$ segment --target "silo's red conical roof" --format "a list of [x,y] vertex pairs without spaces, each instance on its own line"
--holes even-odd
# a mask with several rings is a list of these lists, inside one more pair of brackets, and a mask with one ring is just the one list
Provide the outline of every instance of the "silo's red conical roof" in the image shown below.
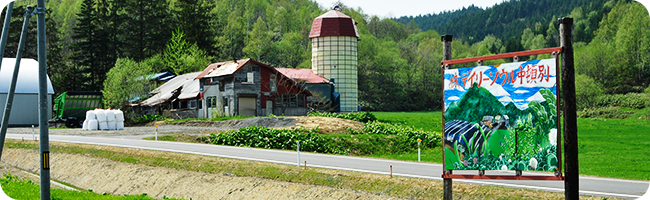
[[337,10],[331,10],[326,13],[314,19],[313,22],[310,33],[309,38],[328,36],[351,36],[359,38],[359,35],[357,30],[355,21],[349,16],[342,13]]

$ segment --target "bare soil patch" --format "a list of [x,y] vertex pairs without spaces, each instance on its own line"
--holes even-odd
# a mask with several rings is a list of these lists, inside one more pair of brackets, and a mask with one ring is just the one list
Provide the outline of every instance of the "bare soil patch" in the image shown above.
[[[310,129],[318,127],[320,133],[327,134],[342,133],[346,133],[348,128],[358,130],[363,129],[363,123],[351,120],[337,118],[325,117],[291,116],[293,117],[262,117],[243,119],[237,119],[222,121],[192,121],[169,123],[162,121],[153,122],[148,124],[149,126],[158,125],[166,125],[170,124],[183,126],[200,127],[210,127],[217,128],[221,131],[226,130],[230,130],[253,126],[260,126],[264,127],[285,129],[290,128],[298,128],[302,127]],[[210,133],[210,131],[204,132],[201,133]]]
[[[69,183],[83,189],[90,189],[98,193],[110,193],[118,195],[126,194],[137,195],[144,193],[156,198],[171,197],[191,199],[395,199],[395,197],[374,194],[354,190],[279,181],[253,177],[240,177],[227,174],[216,174],[149,166],[140,164],[133,164],[113,161],[106,159],[74,154],[52,153],[52,169],[51,174],[52,178]],[[38,151],[33,149],[6,149],[2,159],[4,165],[3,170],[29,178],[25,173],[6,165],[15,166],[37,174],[39,169]],[[38,180],[30,179],[37,183]]]

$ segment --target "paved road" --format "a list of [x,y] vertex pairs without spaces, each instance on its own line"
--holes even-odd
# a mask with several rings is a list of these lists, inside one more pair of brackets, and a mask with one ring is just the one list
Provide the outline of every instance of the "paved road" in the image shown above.
[[[50,135],[50,141],[103,145],[185,153],[241,159],[286,164],[297,165],[297,154],[293,151],[284,151],[200,144],[140,140],[146,135],[132,136],[116,136],[112,137],[100,136]],[[378,159],[306,153],[300,153],[301,162],[307,161],[308,166],[382,174],[389,174],[389,166],[393,165],[393,175],[418,178],[441,180],[442,165],[438,164],[410,162]],[[635,199],[644,195],[648,189],[650,182],[641,181],[590,177],[580,176],[580,193],[585,195],[606,196],[631,199]],[[544,190],[558,192],[563,192],[563,181],[523,181],[454,179],[455,182],[495,185],[508,187]],[[32,134],[8,134],[7,138],[19,139],[24,138],[31,138]],[[513,175],[514,172],[489,171],[485,174],[506,174]],[[539,175],[539,173],[528,173],[524,172],[524,175]],[[467,173],[476,173],[476,171],[471,171]]]

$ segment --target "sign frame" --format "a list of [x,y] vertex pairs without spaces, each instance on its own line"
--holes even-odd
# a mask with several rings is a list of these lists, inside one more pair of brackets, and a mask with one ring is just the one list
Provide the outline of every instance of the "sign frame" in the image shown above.
[[[555,61],[556,79],[556,110],[557,116],[556,120],[557,140],[556,150],[557,164],[556,168],[552,176],[536,175],[522,175],[522,171],[515,170],[515,175],[486,175],[484,170],[477,170],[479,174],[453,174],[453,170],[446,170],[445,145],[446,137],[444,133],[445,127],[445,100],[444,87],[442,92],[443,108],[442,116],[443,136],[442,144],[443,170],[442,178],[449,179],[484,179],[507,180],[542,180],[563,181],[565,178],[562,172],[562,144],[560,143],[562,136],[561,122],[559,117],[560,109],[559,107],[561,98],[559,85],[561,81],[558,77],[559,67],[559,61],[558,57],[563,50],[563,47],[553,47],[555,48],[550,48],[535,50],[509,53],[485,56],[452,60],[446,60],[441,62],[441,66],[443,70],[442,82],[444,86],[444,71],[449,69],[450,65],[464,63],[477,62],[478,66],[482,65],[483,61],[509,58],[513,58],[515,62],[518,62],[518,58],[522,56],[526,56],[544,54],[550,53]],[[473,171],[471,170],[461,170],[464,171]]]

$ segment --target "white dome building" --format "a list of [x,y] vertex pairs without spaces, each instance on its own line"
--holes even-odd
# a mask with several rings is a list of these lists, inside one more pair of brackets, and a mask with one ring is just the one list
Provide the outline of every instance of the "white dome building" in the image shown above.
[[[23,58],[20,64],[19,72],[14,95],[13,104],[9,120],[9,126],[25,126],[34,125],[38,126],[39,122],[38,97],[38,92],[39,88],[38,83],[38,66],[39,64],[35,59]],[[3,115],[10,86],[16,60],[15,58],[3,58],[0,70],[0,121]],[[47,115],[48,119],[52,118],[52,97],[54,91],[48,75],[47,79],[48,113]]]

